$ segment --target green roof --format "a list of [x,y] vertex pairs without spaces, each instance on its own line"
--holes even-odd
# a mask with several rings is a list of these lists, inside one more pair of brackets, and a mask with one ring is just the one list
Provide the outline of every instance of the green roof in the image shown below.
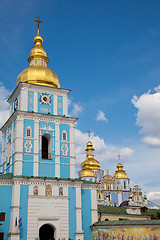
[[128,225],[160,225],[160,220],[119,220],[115,221],[100,221],[93,224],[92,226],[113,226]]
[[67,181],[71,181],[73,182],[78,181],[88,184],[97,184],[97,183],[84,180],[83,180],[76,178],[75,179],[69,178],[63,178],[53,177],[39,176],[40,177],[36,176],[29,176],[17,175],[15,176],[11,173],[7,174],[2,174],[0,175],[0,179],[10,179],[14,177],[19,178],[35,179],[41,179],[54,180],[58,180],[56,181],[62,180]]
[[[126,211],[126,207],[118,207],[108,206],[104,206],[98,205],[98,213],[114,214],[117,215],[130,215],[132,214],[127,214]],[[158,213],[159,215],[160,213],[160,209],[149,209],[149,208],[145,211],[147,212],[143,212],[142,210],[141,215],[138,215],[134,214],[132,215],[141,216],[151,216],[156,217]]]
[[2,174],[0,175],[0,179],[9,179],[13,178],[13,174],[11,173],[7,173],[9,174]]

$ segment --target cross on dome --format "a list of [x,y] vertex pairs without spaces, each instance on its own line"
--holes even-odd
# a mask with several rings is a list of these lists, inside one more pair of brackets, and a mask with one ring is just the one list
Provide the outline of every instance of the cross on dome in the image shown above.
[[120,163],[120,159],[121,155],[119,154],[117,155],[119,159],[119,163]]
[[90,140],[90,135],[92,131],[91,129],[87,129],[89,130],[87,131],[89,134],[89,138]]
[[34,21],[38,23],[38,36],[39,34],[39,24],[42,23],[43,23],[43,22],[39,20],[39,16],[37,21],[36,18]]

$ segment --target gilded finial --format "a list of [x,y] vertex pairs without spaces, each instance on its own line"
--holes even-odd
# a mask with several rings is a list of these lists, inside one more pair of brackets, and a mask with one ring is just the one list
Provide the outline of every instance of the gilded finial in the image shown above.
[[89,133],[89,139],[90,141],[90,136],[92,131],[90,128],[87,132]]
[[117,155],[119,159],[119,163],[120,163],[120,159],[121,155],[119,154]]
[[38,23],[38,36],[39,34],[39,24],[42,23],[43,23],[43,22],[39,20],[39,16],[37,21],[36,18],[34,21]]
[[109,172],[109,169],[105,169],[107,176]]

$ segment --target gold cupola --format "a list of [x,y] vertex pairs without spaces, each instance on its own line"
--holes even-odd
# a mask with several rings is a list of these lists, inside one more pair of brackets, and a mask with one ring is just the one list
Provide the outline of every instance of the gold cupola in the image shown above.
[[100,169],[100,163],[96,160],[94,158],[94,153],[93,155],[94,148],[93,150],[93,145],[90,139],[90,134],[91,130],[87,131],[89,132],[89,140],[87,144],[87,149],[85,150],[86,152],[86,159],[83,163],[82,161],[81,168],[81,174],[79,175],[82,175],[84,171],[89,173],[88,174],[87,176],[90,176],[91,172],[92,171],[94,174],[94,171],[91,170],[101,170]]
[[123,166],[120,162],[120,155],[118,155],[119,159],[119,162],[116,167],[117,167],[118,170],[117,170],[113,176],[114,179],[128,179],[128,175],[126,173],[123,169]]
[[30,57],[28,58],[29,66],[29,67],[25,69],[18,75],[17,80],[17,85],[22,82],[35,84],[52,87],[59,88],[60,88],[60,85],[59,80],[57,74],[53,71],[51,69],[47,68],[47,64],[49,61],[47,57],[46,50],[45,52],[43,45],[42,47],[43,39],[39,34],[39,23],[41,23],[38,18],[38,21],[36,20],[38,23],[38,32],[36,37],[35,35],[34,41],[35,45],[33,47],[30,52]]

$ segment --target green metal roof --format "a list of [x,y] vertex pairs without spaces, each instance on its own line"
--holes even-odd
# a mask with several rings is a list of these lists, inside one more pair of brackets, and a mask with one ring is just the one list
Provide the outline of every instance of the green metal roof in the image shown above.
[[[120,207],[104,206],[98,205],[98,213],[114,214],[117,215],[131,215],[126,213],[126,207]],[[132,215],[140,216],[151,216],[156,217],[158,213],[159,215],[160,213],[160,209],[149,209],[149,208],[145,211],[147,212],[143,212],[142,210],[141,215],[139,215],[133,214]]]
[[0,179],[9,179],[13,178],[13,174],[11,173],[7,173],[9,174],[2,174],[0,175]]
[[93,224],[92,227],[95,226],[114,226],[129,225],[160,225],[160,220],[118,220],[116,221],[100,221]]
[[39,179],[50,180],[55,180],[59,181],[60,180],[67,181],[78,182],[76,181],[80,182],[78,181],[88,184],[97,184],[97,183],[84,180],[83,180],[76,178],[75,179],[69,178],[63,178],[53,177],[39,176],[41,177],[35,176],[27,176],[19,175],[15,176],[11,173],[7,174],[2,174],[0,175],[0,179],[10,179],[14,177],[19,178],[35,179]]

